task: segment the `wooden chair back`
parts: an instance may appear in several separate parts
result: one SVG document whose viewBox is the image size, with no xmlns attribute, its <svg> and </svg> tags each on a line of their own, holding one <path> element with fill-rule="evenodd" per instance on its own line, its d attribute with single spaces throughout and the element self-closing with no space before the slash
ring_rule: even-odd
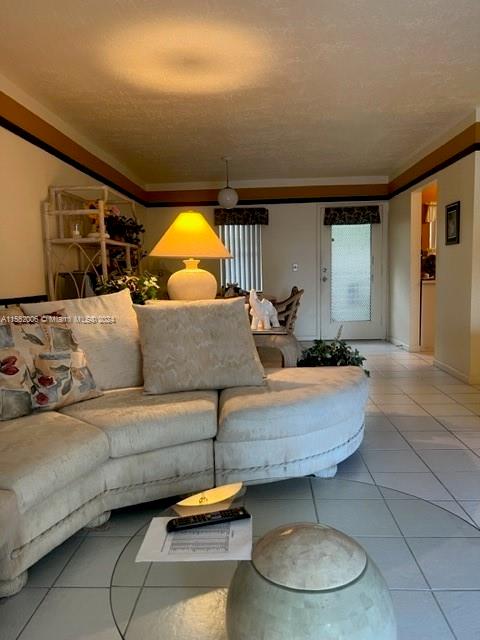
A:
<svg viewBox="0 0 480 640">
<path fill-rule="evenodd" d="M 278 318 L 281 326 L 285 327 L 286 332 L 293 335 L 295 323 L 297 316 L 298 309 L 300 305 L 300 301 L 303 294 L 304 290 L 294 286 L 289 297 L 282 301 L 276 302 L 274 304 L 278 314 Z"/>
</svg>

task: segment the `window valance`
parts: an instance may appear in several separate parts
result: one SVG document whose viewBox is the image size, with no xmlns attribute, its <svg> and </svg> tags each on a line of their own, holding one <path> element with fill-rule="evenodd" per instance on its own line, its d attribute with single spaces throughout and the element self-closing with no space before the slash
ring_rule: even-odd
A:
<svg viewBox="0 0 480 640">
<path fill-rule="evenodd" d="M 325 210 L 324 221 L 324 225 L 344 225 L 367 224 L 377 224 L 381 222 L 379 205 L 368 205 L 364 206 L 327 207 Z"/>
<path fill-rule="evenodd" d="M 216 208 L 214 211 L 214 223 L 216 226 L 225 225 L 268 225 L 269 221 L 269 213 L 267 208 L 247 208 L 238 207 L 233 209 Z"/>
</svg>

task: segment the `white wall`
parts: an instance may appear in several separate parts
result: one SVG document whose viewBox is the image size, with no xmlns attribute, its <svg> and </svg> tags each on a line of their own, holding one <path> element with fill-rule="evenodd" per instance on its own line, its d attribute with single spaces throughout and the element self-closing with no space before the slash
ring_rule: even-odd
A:
<svg viewBox="0 0 480 640">
<path fill-rule="evenodd" d="M 319 324 L 317 299 L 319 282 L 317 250 L 319 243 L 317 221 L 317 203 L 305 203 L 303 204 L 276 204 L 268 205 L 269 213 L 269 225 L 262 230 L 264 285 L 265 292 L 281 299 L 288 297 L 294 285 L 305 290 L 302 298 L 294 333 L 299 339 L 310 340 L 318 337 Z M 292 263 L 298 264 L 298 271 L 292 272 Z"/>
<path fill-rule="evenodd" d="M 280 299 L 287 298 L 294 285 L 305 289 L 296 325 L 295 332 L 299 339 L 311 340 L 318 336 L 317 324 L 318 320 L 317 291 L 318 284 L 317 263 L 317 206 L 315 202 L 304 204 L 266 204 L 269 211 L 269 225 L 262 228 L 264 289 L 266 293 Z M 145 222 L 147 231 L 145 244 L 148 251 L 152 247 L 180 211 L 184 208 L 147 208 Z M 146 268 L 154 273 L 163 264 L 172 271 L 183 266 L 179 261 L 151 258 L 146 263 Z M 215 273 L 218 279 L 219 261 L 202 261 L 201 265 Z M 213 207 L 194 207 L 204 214 L 213 225 Z M 292 271 L 292 263 L 296 263 L 300 266 L 297 272 Z"/>
<path fill-rule="evenodd" d="M 389 245 L 388 249 L 389 261 L 389 339 L 393 342 L 409 348 L 410 344 L 410 236 L 411 232 L 410 213 L 410 206 L 411 194 L 407 191 L 392 199 L 389 204 Z"/>
<path fill-rule="evenodd" d="M 83 185 L 98 184 L 93 179 L 30 143 L 0 127 L 0 192 L 2 196 L 0 220 L 0 298 L 4 298 L 46 294 L 46 286 L 42 232 L 41 203 L 48 197 L 48 187 L 54 185 Z"/>
<path fill-rule="evenodd" d="M 472 237 L 472 274 L 471 283 L 472 289 L 471 312 L 471 333 L 470 356 L 470 379 L 480 384 L 480 152 L 475 152 L 475 174 L 474 197 L 474 207 L 475 213 L 473 222 Z"/>
<path fill-rule="evenodd" d="M 471 377 L 471 335 L 472 273 L 472 241 L 474 225 L 474 218 L 478 218 L 479 212 L 475 210 L 474 195 L 475 173 L 475 154 L 471 154 L 439 173 L 438 188 L 438 216 L 437 271 L 437 293 L 435 359 L 442 365 L 473 381 Z M 460 244 L 445 246 L 445 206 L 458 200 L 461 202 L 460 226 Z"/>
<path fill-rule="evenodd" d="M 413 332 L 410 304 L 413 283 L 410 278 L 412 259 L 410 253 L 412 232 L 410 219 L 412 194 L 433 180 L 437 181 L 438 188 L 437 293 L 435 359 L 441 367 L 471 382 L 480 382 L 480 363 L 478 358 L 480 343 L 480 293 L 476 278 L 480 277 L 480 202 L 478 182 L 480 162 L 478 152 L 469 155 L 391 200 L 389 212 L 390 298 L 390 335 L 392 340 L 411 346 Z M 460 244 L 445 246 L 445 205 L 458 200 L 461 202 L 460 234 Z"/>
</svg>

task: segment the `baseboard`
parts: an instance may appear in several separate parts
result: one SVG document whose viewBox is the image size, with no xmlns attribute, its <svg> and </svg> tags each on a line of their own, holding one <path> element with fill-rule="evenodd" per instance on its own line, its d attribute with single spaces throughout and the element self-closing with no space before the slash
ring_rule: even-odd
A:
<svg viewBox="0 0 480 640">
<path fill-rule="evenodd" d="M 421 350 L 419 345 L 416 345 L 412 346 L 394 337 L 390 336 L 388 336 L 386 340 L 391 343 L 395 346 L 397 346 L 409 352 L 418 352 Z"/>
<path fill-rule="evenodd" d="M 440 361 L 434 358 L 433 365 L 445 372 L 457 378 L 463 382 L 469 384 L 469 377 L 465 374 L 447 364 Z"/>
</svg>

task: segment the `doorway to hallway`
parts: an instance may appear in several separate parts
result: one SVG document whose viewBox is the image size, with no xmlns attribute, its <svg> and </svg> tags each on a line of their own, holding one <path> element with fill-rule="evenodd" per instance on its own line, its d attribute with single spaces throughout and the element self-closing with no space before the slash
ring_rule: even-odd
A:
<svg viewBox="0 0 480 640">
<path fill-rule="evenodd" d="M 437 183 L 433 182 L 412 193 L 411 206 L 411 315 L 410 341 L 411 350 L 433 353 L 435 346 L 436 316 L 436 261 L 437 239 L 437 212 L 438 190 Z"/>
</svg>

